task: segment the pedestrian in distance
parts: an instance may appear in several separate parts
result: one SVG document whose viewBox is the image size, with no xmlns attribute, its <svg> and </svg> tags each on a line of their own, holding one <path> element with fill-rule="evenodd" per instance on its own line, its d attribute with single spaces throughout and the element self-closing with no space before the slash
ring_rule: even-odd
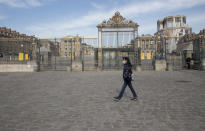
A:
<svg viewBox="0 0 205 131">
<path fill-rule="evenodd" d="M 187 59 L 186 57 L 187 68 L 190 69 L 191 59 L 189 56 Z"/>
<path fill-rule="evenodd" d="M 120 94 L 116 97 L 114 97 L 115 102 L 116 101 L 119 101 L 123 96 L 125 90 L 127 86 L 129 87 L 133 95 L 133 99 L 132 97 L 131 100 L 137 100 L 137 96 L 135 91 L 132 85 L 132 66 L 128 57 L 123 57 L 123 62 L 122 60 L 123 64 L 123 77 L 124 83 L 120 92 Z"/>
</svg>

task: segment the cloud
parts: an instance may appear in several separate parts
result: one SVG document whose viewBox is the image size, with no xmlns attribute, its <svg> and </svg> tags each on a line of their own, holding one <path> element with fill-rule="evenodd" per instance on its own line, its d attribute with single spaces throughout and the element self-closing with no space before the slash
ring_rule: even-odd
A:
<svg viewBox="0 0 205 131">
<path fill-rule="evenodd" d="M 39 0 L 26 0 L 24 1 L 28 4 L 27 5 L 34 7 L 42 6 L 44 4 Z"/>
<path fill-rule="evenodd" d="M 83 29 L 84 30 L 87 32 L 90 32 L 93 29 L 96 30 L 96 24 L 98 23 L 106 17 L 107 18 L 111 16 L 114 12 L 112 11 L 108 13 L 102 12 L 91 12 L 86 15 L 79 18 L 80 19 L 64 20 L 64 22 L 58 22 L 47 24 L 33 25 L 26 28 L 28 31 L 35 32 L 38 36 L 43 37 L 45 37 L 47 34 L 48 36 L 48 37 L 60 36 L 58 35 L 64 33 L 64 35 L 66 35 L 65 33 L 69 33 L 78 32 L 75 30 L 79 30 L 81 33 Z M 88 31 L 88 27 L 92 25 L 94 25 L 93 28 L 89 31 Z M 42 34 L 40 35 L 38 34 Z M 51 33 L 52 32 L 54 33 Z"/>
<path fill-rule="evenodd" d="M 76 17 L 72 19 L 68 19 L 61 22 L 57 21 L 52 23 L 45 23 L 43 24 L 41 23 L 37 25 L 34 25 L 27 27 L 27 30 L 36 34 L 40 34 L 39 37 L 48 35 L 48 37 L 53 37 L 56 35 L 63 35 L 61 34 L 67 35 L 77 31 L 74 30 L 84 30 L 84 28 L 87 28 L 92 26 L 94 28 L 88 28 L 92 30 L 97 30 L 95 26 L 104 20 L 109 18 L 113 15 L 115 11 L 120 11 L 123 16 L 127 18 L 129 18 L 133 16 L 142 15 L 140 14 L 145 15 L 148 13 L 164 12 L 168 12 L 173 10 L 178 11 L 176 10 L 188 9 L 199 5 L 203 5 L 205 4 L 205 0 L 166 0 L 168 1 L 160 0 L 155 0 L 153 1 L 145 1 L 141 2 L 137 1 L 137 3 L 135 2 L 131 2 L 120 6 L 114 7 L 108 10 L 106 9 L 99 10 L 100 6 L 98 8 L 98 4 L 93 3 L 92 5 L 95 7 L 95 10 L 92 10 L 86 14 L 82 16 Z M 142 26 L 144 32 L 145 30 L 154 32 L 152 30 L 156 29 L 156 24 L 154 23 L 151 24 L 146 26 Z M 94 32 L 96 31 L 91 31 Z"/>
<path fill-rule="evenodd" d="M 48 3 L 48 2 L 55 1 L 53 0 L 0 0 L 0 4 L 2 4 L 6 5 L 10 7 L 20 8 L 33 7 L 37 7 L 42 6 Z"/>
<path fill-rule="evenodd" d="M 94 2 L 89 3 L 95 8 L 98 9 L 104 9 L 106 7 L 101 4 L 98 4 Z"/>
<path fill-rule="evenodd" d="M 165 12 L 171 10 L 185 9 L 193 7 L 199 5 L 205 4 L 205 0 L 165 0 L 167 1 L 161 0 L 153 0 L 155 1 L 150 1 L 134 3 L 129 4 L 119 8 L 119 11 L 123 13 L 121 14 L 128 15 L 133 15 L 146 13 L 155 12 L 161 12 L 161 11 Z"/>
<path fill-rule="evenodd" d="M 0 0 L 0 4 L 4 4 L 11 7 L 15 7 L 19 8 L 26 7 L 26 3 L 22 0 Z"/>
</svg>

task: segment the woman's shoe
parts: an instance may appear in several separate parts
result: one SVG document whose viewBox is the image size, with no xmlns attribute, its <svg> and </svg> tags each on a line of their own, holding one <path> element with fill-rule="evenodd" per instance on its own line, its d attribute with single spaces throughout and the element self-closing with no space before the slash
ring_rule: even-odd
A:
<svg viewBox="0 0 205 131">
<path fill-rule="evenodd" d="M 132 100 L 136 101 L 137 99 L 137 97 L 134 97 L 129 100 Z"/>
<path fill-rule="evenodd" d="M 113 97 L 115 101 L 118 101 L 122 98 L 119 97 Z"/>
</svg>

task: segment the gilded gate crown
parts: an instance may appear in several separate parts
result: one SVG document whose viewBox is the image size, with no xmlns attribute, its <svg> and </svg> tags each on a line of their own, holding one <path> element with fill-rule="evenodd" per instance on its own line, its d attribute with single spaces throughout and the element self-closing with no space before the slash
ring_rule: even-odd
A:
<svg viewBox="0 0 205 131">
<path fill-rule="evenodd" d="M 120 14 L 121 13 L 117 11 L 116 13 L 115 11 L 115 15 L 107 21 L 105 20 L 100 24 L 97 26 L 98 28 L 107 27 L 117 27 L 115 26 L 120 27 L 138 27 L 139 25 L 131 20 L 127 20 Z"/>
<path fill-rule="evenodd" d="M 113 22 L 117 24 L 117 23 L 121 23 L 126 20 L 125 19 L 120 13 L 121 12 L 116 12 L 114 16 L 111 18 L 110 19 L 108 22 Z"/>
</svg>

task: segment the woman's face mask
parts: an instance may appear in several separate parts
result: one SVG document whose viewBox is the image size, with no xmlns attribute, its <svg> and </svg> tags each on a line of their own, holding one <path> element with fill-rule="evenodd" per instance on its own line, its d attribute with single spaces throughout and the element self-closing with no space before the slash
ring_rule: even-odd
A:
<svg viewBox="0 0 205 131">
<path fill-rule="evenodd" d="M 126 61 L 124 59 L 122 63 L 125 64 L 126 64 Z"/>
</svg>

